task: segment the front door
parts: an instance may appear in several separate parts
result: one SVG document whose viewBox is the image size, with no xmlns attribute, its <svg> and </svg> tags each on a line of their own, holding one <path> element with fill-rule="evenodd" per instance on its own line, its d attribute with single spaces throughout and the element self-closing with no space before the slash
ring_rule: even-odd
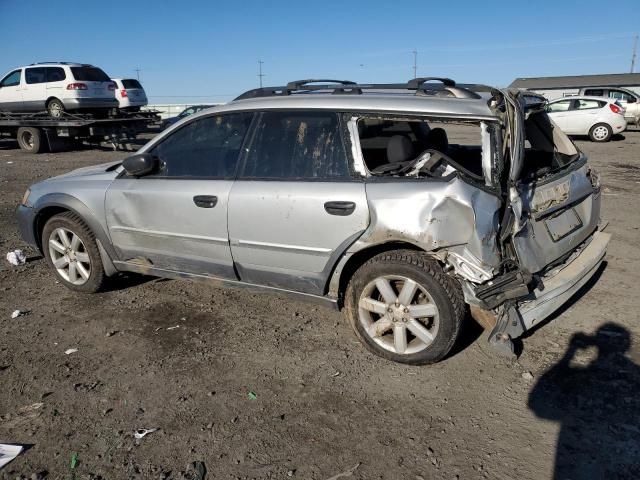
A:
<svg viewBox="0 0 640 480">
<path fill-rule="evenodd" d="M 5 111 L 13 111 L 17 112 L 21 111 L 23 106 L 22 99 L 22 86 L 21 84 L 22 70 L 18 69 L 5 76 L 0 82 L 0 110 Z"/>
<path fill-rule="evenodd" d="M 148 151 L 159 159 L 160 167 L 157 172 L 141 178 L 121 177 L 112 183 L 106 194 L 106 214 L 109 232 L 120 259 L 125 262 L 164 270 L 229 278 L 235 278 L 227 230 L 227 214 L 229 195 L 235 177 L 238 157 L 252 117 L 251 113 L 212 115 L 195 119 L 168 135 Z"/>
<path fill-rule="evenodd" d="M 338 114 L 330 112 L 267 112 L 262 114 L 257 122 L 253 140 L 246 155 L 243 171 L 233 186 L 229 202 L 229 234 L 232 253 L 240 277 L 243 281 L 315 294 L 322 294 L 334 264 L 345 250 L 367 227 L 369 220 L 368 208 L 364 183 L 351 175 L 343 142 Z"/>
</svg>

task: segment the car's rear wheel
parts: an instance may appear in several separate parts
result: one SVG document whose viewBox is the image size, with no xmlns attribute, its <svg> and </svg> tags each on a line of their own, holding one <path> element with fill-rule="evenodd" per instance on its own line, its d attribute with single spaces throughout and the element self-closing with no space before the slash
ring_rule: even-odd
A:
<svg viewBox="0 0 640 480">
<path fill-rule="evenodd" d="M 369 350 L 380 356 L 396 362 L 411 364 L 425 364 L 438 362 L 448 354 L 456 341 L 465 315 L 465 306 L 462 291 L 455 279 L 446 275 L 438 264 L 424 253 L 407 250 L 382 253 L 372 258 L 357 270 L 348 285 L 345 297 L 346 314 L 356 334 Z"/>
<path fill-rule="evenodd" d="M 17 140 L 20 148 L 25 151 L 31 153 L 39 153 L 44 151 L 46 145 L 43 141 L 42 133 L 40 129 L 32 127 L 20 127 L 17 132 Z"/>
<path fill-rule="evenodd" d="M 48 101 L 47 106 L 47 110 L 50 116 L 53 117 L 58 118 L 62 116 L 65 110 L 63 103 L 59 99 L 53 98 Z"/>
<path fill-rule="evenodd" d="M 64 285 L 73 290 L 88 293 L 98 292 L 104 285 L 106 278 L 95 237 L 91 231 L 78 216 L 70 212 L 66 212 L 55 216 L 48 220 L 42 232 L 42 245 L 45 257 L 54 270 L 55 274 Z"/>
<path fill-rule="evenodd" d="M 600 123 L 595 125 L 590 129 L 589 134 L 590 139 L 595 142 L 606 142 L 610 140 L 613 133 L 612 128 L 608 124 Z"/>
</svg>

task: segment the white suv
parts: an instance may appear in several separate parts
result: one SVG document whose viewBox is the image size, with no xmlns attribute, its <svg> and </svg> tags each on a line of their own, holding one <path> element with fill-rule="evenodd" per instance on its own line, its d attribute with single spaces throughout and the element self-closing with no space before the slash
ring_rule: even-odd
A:
<svg viewBox="0 0 640 480">
<path fill-rule="evenodd" d="M 93 65 L 63 62 L 47 62 L 34 64 L 24 67 L 19 67 L 5 75 L 0 82 L 0 110 L 16 112 L 35 112 L 47 110 L 51 116 L 60 117 L 65 110 L 94 110 L 118 107 L 118 102 L 115 96 L 115 85 L 106 73 Z"/>
<path fill-rule="evenodd" d="M 118 100 L 120 109 L 132 111 L 138 111 L 142 106 L 146 106 L 148 102 L 146 94 L 140 82 L 136 79 L 114 79 L 111 80 L 116 84 L 116 99 Z"/>
</svg>

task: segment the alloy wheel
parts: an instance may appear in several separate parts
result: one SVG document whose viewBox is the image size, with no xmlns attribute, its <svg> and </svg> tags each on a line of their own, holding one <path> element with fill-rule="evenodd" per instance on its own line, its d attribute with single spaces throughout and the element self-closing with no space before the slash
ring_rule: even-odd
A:
<svg viewBox="0 0 640 480">
<path fill-rule="evenodd" d="M 75 285 L 82 285 L 87 282 L 91 274 L 91 264 L 89 255 L 84 244 L 78 235 L 71 231 L 65 228 L 59 227 L 52 232 L 49 238 L 48 245 L 50 257 L 53 264 L 59 275 L 65 280 Z"/>
</svg>

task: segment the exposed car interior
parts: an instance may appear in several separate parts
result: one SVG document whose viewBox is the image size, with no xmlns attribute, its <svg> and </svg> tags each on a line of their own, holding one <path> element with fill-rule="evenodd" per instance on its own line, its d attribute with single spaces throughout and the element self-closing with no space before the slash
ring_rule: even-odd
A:
<svg viewBox="0 0 640 480">
<path fill-rule="evenodd" d="M 455 122 L 447 122 L 440 120 L 427 120 L 392 118 L 365 118 L 358 120 L 358 130 L 361 148 L 366 168 L 375 176 L 442 176 L 459 169 L 477 178 L 482 178 L 482 153 L 481 130 L 478 123 Z"/>
</svg>

